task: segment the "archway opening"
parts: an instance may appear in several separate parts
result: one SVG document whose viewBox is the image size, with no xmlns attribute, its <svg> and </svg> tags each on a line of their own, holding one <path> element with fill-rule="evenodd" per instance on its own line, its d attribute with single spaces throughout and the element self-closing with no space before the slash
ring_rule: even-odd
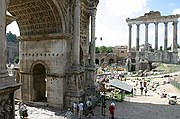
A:
<svg viewBox="0 0 180 119">
<path fill-rule="evenodd" d="M 95 62 L 98 66 L 99 64 L 99 60 L 97 59 L 95 59 Z"/>
<path fill-rule="evenodd" d="M 41 64 L 36 64 L 33 69 L 33 73 L 34 87 L 34 101 L 45 102 L 47 102 L 47 98 L 46 83 L 46 71 L 45 67 Z"/>
<path fill-rule="evenodd" d="M 114 59 L 109 59 L 109 65 L 111 65 L 115 63 Z"/>
</svg>

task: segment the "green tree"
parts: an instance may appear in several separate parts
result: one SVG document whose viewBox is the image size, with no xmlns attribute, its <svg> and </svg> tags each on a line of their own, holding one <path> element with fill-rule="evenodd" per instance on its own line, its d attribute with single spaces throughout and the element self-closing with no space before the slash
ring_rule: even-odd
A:
<svg viewBox="0 0 180 119">
<path fill-rule="evenodd" d="M 99 47 L 96 47 L 96 51 L 94 52 L 99 53 L 100 53 Z"/>
<path fill-rule="evenodd" d="M 14 59 L 14 63 L 18 64 L 19 60 L 19 56 L 15 56 Z"/>
<path fill-rule="evenodd" d="M 16 35 L 11 33 L 11 31 L 8 31 L 10 32 L 6 34 L 7 43 L 8 42 L 18 43 L 17 36 Z"/>
<path fill-rule="evenodd" d="M 99 49 L 100 53 L 106 53 L 106 47 L 105 46 L 101 46 Z"/>
<path fill-rule="evenodd" d="M 106 53 L 113 53 L 113 50 L 111 46 L 110 47 L 106 47 Z"/>
</svg>

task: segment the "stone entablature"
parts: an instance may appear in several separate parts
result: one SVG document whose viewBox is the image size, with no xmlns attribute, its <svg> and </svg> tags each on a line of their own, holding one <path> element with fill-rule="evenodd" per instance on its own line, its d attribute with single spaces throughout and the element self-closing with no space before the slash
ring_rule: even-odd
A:
<svg viewBox="0 0 180 119">
<path fill-rule="evenodd" d="M 174 22 L 178 22 L 178 19 L 180 16 L 179 14 L 166 16 L 161 16 L 160 12 L 158 11 L 153 12 L 155 11 L 153 11 L 148 12 L 150 13 L 145 13 L 145 15 L 143 16 L 141 16 L 137 18 L 132 18 L 134 19 L 127 18 L 126 21 L 127 21 L 129 25 L 134 24 L 142 24 L 157 23 L 163 23 Z"/>
</svg>

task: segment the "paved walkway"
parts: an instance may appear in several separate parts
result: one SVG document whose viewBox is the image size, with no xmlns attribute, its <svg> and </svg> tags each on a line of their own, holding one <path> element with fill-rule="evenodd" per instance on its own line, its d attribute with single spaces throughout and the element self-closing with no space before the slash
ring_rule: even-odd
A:
<svg viewBox="0 0 180 119">
<path fill-rule="evenodd" d="M 140 92 L 138 88 L 137 91 L 137 96 L 124 99 L 126 100 L 120 103 L 119 102 L 115 102 L 116 106 L 115 117 L 118 119 L 180 119 L 180 105 L 169 105 L 168 103 L 168 99 L 166 98 L 162 98 L 156 93 L 152 91 L 148 91 L 148 96 L 140 96 Z M 63 114 L 64 116 L 65 111 L 64 110 L 60 110 L 54 109 L 47 107 L 44 108 L 40 107 L 28 107 L 28 112 L 29 116 L 28 119 L 64 119 Z M 109 100 L 107 102 L 106 115 L 104 116 L 101 115 L 101 106 L 98 106 L 93 110 L 95 115 L 92 119 L 109 119 L 109 115 L 108 108 L 110 104 L 113 101 Z M 167 86 L 166 87 L 167 90 L 170 86 L 172 90 L 173 88 L 176 90 L 172 85 L 168 84 L 163 86 Z M 18 112 L 18 111 L 15 112 L 17 115 L 15 119 L 19 119 Z M 84 117 L 83 119 L 89 119 Z M 17 106 L 16 104 L 16 108 L 17 110 Z"/>
</svg>

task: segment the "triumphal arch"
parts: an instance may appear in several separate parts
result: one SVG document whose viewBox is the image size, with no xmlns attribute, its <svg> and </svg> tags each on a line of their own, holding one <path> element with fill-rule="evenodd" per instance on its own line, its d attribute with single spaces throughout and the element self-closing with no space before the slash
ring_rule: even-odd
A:
<svg viewBox="0 0 180 119">
<path fill-rule="evenodd" d="M 146 70 L 144 69 L 150 70 L 151 68 L 151 64 L 154 62 L 173 63 L 178 63 L 177 44 L 177 34 L 178 36 L 177 29 L 178 19 L 180 16 L 180 15 L 176 14 L 177 15 L 162 16 L 160 12 L 158 11 L 150 11 L 149 13 L 145 13 L 144 16 L 141 16 L 137 18 L 131 18 L 133 19 L 127 18 L 126 20 L 128 24 L 129 28 L 129 32 L 128 55 L 128 61 L 127 59 L 128 69 L 129 71 L 134 70 Z M 159 50 L 158 47 L 159 47 L 158 42 L 158 25 L 161 23 L 165 24 L 164 25 L 164 41 L 163 50 Z M 154 37 L 155 45 L 154 43 L 155 49 L 154 47 L 153 51 L 149 44 L 151 44 L 148 40 L 148 28 L 149 24 L 154 24 L 155 26 L 155 39 Z M 144 41 L 145 39 L 144 49 L 142 50 L 140 50 L 140 43 L 139 45 L 140 37 L 139 39 L 140 33 L 140 25 L 144 25 L 143 24 L 145 25 L 145 36 Z M 173 34 L 171 51 L 169 50 L 168 49 L 168 23 L 172 23 L 173 27 Z M 134 52 L 131 47 L 132 37 L 132 25 L 136 25 L 136 48 Z"/>
<path fill-rule="evenodd" d="M 84 100 L 86 96 L 90 96 L 95 95 L 95 84 L 94 86 L 95 77 L 95 22 L 97 7 L 99 0 L 1 0 L 1 7 L 1 25 L 1 42 L 5 43 L 5 22 L 6 10 L 15 18 L 20 30 L 20 36 L 18 37 L 20 44 L 20 76 L 19 83 L 23 83 L 20 89 L 20 99 L 26 102 L 47 102 L 51 106 L 59 108 L 67 107 L 71 105 L 74 101 Z M 1 47 L 2 57 L 4 57 L 5 48 Z M 1 62 L 1 65 L 4 65 L 4 62 Z"/>
</svg>

